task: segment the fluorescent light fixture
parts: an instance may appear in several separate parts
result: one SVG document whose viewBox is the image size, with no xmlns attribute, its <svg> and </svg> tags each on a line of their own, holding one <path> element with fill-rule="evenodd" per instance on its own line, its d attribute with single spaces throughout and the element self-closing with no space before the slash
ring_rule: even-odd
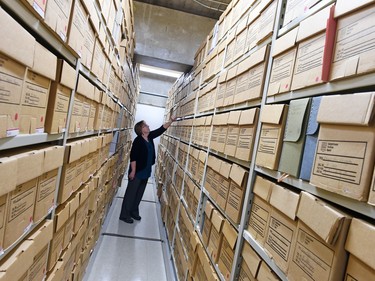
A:
<svg viewBox="0 0 375 281">
<path fill-rule="evenodd" d="M 143 72 L 151 73 L 160 75 L 167 76 L 171 77 L 178 78 L 181 76 L 182 72 L 175 71 L 151 66 L 140 64 L 139 66 L 140 71 Z"/>
</svg>

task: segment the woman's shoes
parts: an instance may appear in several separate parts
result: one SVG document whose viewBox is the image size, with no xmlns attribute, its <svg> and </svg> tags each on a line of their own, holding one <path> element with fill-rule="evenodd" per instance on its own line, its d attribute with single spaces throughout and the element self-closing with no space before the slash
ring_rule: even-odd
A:
<svg viewBox="0 0 375 281">
<path fill-rule="evenodd" d="M 130 224 L 134 222 L 135 221 L 131 218 L 125 218 L 122 217 L 118 218 L 122 221 L 123 221 Z"/>
</svg>

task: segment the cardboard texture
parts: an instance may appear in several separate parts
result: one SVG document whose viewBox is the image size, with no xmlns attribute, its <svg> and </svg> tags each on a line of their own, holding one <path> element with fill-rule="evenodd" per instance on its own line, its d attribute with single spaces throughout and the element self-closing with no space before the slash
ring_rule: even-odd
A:
<svg viewBox="0 0 375 281">
<path fill-rule="evenodd" d="M 257 152 L 256 161 L 256 165 L 268 168 L 272 170 L 276 170 L 278 168 L 282 145 L 282 138 L 284 134 L 284 130 L 288 111 L 288 105 L 280 104 L 275 104 L 271 105 L 265 105 L 262 109 L 260 120 L 262 124 L 259 144 Z"/>
<path fill-rule="evenodd" d="M 239 63 L 237 69 L 237 83 L 233 101 L 235 104 L 247 101 L 255 100 L 261 98 L 263 92 L 265 72 L 266 66 L 268 60 L 269 52 L 269 45 L 266 45 L 257 51 L 253 53 L 247 58 Z"/>
<path fill-rule="evenodd" d="M 0 158 L 0 178 L 2 179 L 0 182 L 0 196 L 1 196 L 15 189 L 17 184 L 17 170 L 18 166 L 17 163 L 18 159 L 15 157 L 4 157 Z"/>
<path fill-rule="evenodd" d="M 346 280 L 355 280 L 360 281 L 373 280 L 375 277 L 375 270 L 372 268 L 368 266 L 359 259 L 358 259 L 354 256 L 350 254 L 349 257 L 348 263 L 346 268 L 345 279 Z"/>
<path fill-rule="evenodd" d="M 240 280 L 248 280 L 252 281 L 257 279 L 254 278 L 256 277 L 262 260 L 251 246 L 245 241 L 243 245 L 242 254 L 243 261 L 242 262 L 240 273 Z"/>
<path fill-rule="evenodd" d="M 254 108 L 242 111 L 239 122 L 239 127 L 240 127 L 235 157 L 241 160 L 250 161 L 251 159 L 254 147 L 255 133 L 257 127 L 259 112 L 259 108 Z"/>
<path fill-rule="evenodd" d="M 297 213 L 299 219 L 297 229 L 297 237 L 294 251 L 292 261 L 289 266 L 288 276 L 288 280 L 301 280 L 304 278 L 307 280 L 342 280 L 345 273 L 345 267 L 347 262 L 348 254 L 345 250 L 344 247 L 351 219 L 348 215 L 334 208 L 328 204 L 314 196 L 302 191 L 299 206 Z"/>
<path fill-rule="evenodd" d="M 87 30 L 88 26 L 88 15 L 80 0 L 76 0 L 78 1 L 74 1 L 74 5 L 72 9 L 69 25 L 68 38 L 67 42 L 70 48 L 81 57 L 84 49 L 85 34 Z"/>
<path fill-rule="evenodd" d="M 317 13 L 309 17 L 300 23 L 297 38 L 298 46 L 291 89 L 294 90 L 322 83 L 324 82 L 322 77 L 323 69 L 330 68 L 330 61 L 324 61 L 324 53 L 325 49 L 330 51 L 332 54 L 334 40 L 329 40 L 326 31 L 330 28 L 327 24 L 327 20 L 330 16 L 330 11 L 332 4 Z M 328 76 L 325 80 L 328 81 Z"/>
<path fill-rule="evenodd" d="M 375 71 L 375 63 L 370 58 L 374 56 L 374 51 L 371 45 L 375 35 L 371 31 L 374 27 L 375 23 L 372 19 L 375 10 L 375 6 L 373 3 L 372 5 L 358 11 L 349 14 L 338 19 L 337 23 L 337 27 L 335 47 L 333 58 L 330 81 L 334 80 L 354 76 L 363 74 Z M 352 52 L 348 52 L 347 50 L 353 50 Z"/>
<path fill-rule="evenodd" d="M 301 167 L 300 172 L 300 178 L 304 180 L 309 181 L 314 160 L 315 151 L 316 149 L 319 130 L 319 124 L 316 119 L 317 119 L 318 110 L 320 105 L 321 97 L 312 98 L 307 127 L 306 132 L 306 136 Z"/>
<path fill-rule="evenodd" d="M 0 100 L 0 137 L 7 137 L 14 136 L 19 134 L 19 122 L 20 106 L 22 94 L 23 82 L 26 71 L 26 67 L 9 58 L 9 57 L 0 53 L 0 73 L 3 78 L 0 82 L 0 86 L 3 88 L 2 92 L 6 93 L 8 94 L 2 94 Z"/>
<path fill-rule="evenodd" d="M 233 163 L 231 168 L 230 175 L 230 180 L 231 178 L 229 189 L 228 199 L 225 208 L 225 212 L 228 216 L 235 224 L 239 224 L 242 213 L 243 201 L 245 196 L 247 184 L 248 172 L 237 164 Z"/>
<path fill-rule="evenodd" d="M 349 229 L 348 236 L 346 241 L 345 248 L 350 254 L 354 256 L 365 264 L 371 269 L 373 274 L 375 273 L 375 262 L 374 255 L 375 231 L 375 227 L 374 225 L 359 219 L 353 218 L 352 222 Z"/>
<path fill-rule="evenodd" d="M 375 168 L 374 166 L 373 179 L 372 177 L 372 182 L 370 186 L 370 191 L 369 195 L 368 204 L 375 205 Z"/>
<path fill-rule="evenodd" d="M 232 165 L 232 164 L 219 160 L 221 162 L 220 169 L 217 173 L 214 180 L 217 180 L 217 186 L 216 184 L 217 190 L 216 204 L 224 211 L 227 203 L 230 186 L 230 176 Z"/>
<path fill-rule="evenodd" d="M 26 73 L 25 79 L 23 85 L 21 101 L 20 116 L 19 115 L 20 121 L 20 132 L 25 134 L 40 133 L 44 133 L 44 126 L 46 113 L 51 80 L 37 73 L 30 69 L 28 69 Z"/>
<path fill-rule="evenodd" d="M 227 136 L 224 153 L 227 155 L 231 156 L 235 156 L 239 134 L 239 121 L 241 113 L 241 111 L 232 111 L 229 113 L 228 122 L 228 129 Z"/>
<path fill-rule="evenodd" d="M 375 109 L 375 93 L 362 93 L 349 95 L 324 96 L 320 106 L 317 119 L 321 126 L 318 139 L 318 144 L 313 167 L 310 183 L 324 189 L 361 201 L 367 201 L 373 172 L 373 165 L 375 157 L 374 144 L 375 128 L 371 117 Z M 356 103 L 355 107 L 351 106 Z"/>
<path fill-rule="evenodd" d="M 223 234 L 222 233 L 222 228 L 225 220 L 220 214 L 217 210 L 213 210 L 212 219 L 212 224 L 210 237 L 207 249 L 208 253 L 211 257 L 214 262 L 218 262 L 218 261 L 220 254 L 222 238 Z"/>
<path fill-rule="evenodd" d="M 71 14 L 70 12 L 73 1 L 71 0 L 62 0 L 64 1 L 56 0 L 48 0 L 47 3 L 45 16 L 44 21 L 61 39 L 62 41 L 66 42 L 69 22 Z"/>
<path fill-rule="evenodd" d="M 279 278 L 272 270 L 263 260 L 261 263 L 257 277 L 257 280 L 260 281 L 278 281 L 279 279 Z"/>
<path fill-rule="evenodd" d="M 273 61 L 271 73 L 270 80 L 267 93 L 267 96 L 271 96 L 282 93 L 290 91 L 291 87 L 294 68 L 297 50 L 297 48 L 295 45 L 298 32 L 298 28 L 295 28 L 286 34 L 279 38 L 274 42 L 274 49 L 272 55 L 274 59 Z"/>
<path fill-rule="evenodd" d="M 238 234 L 235 228 L 226 220 L 225 220 L 223 228 L 223 239 L 222 244 L 221 251 L 218 264 L 219 269 L 223 276 L 224 276 L 225 280 L 229 280 L 231 272 L 234 257 L 234 253 Z"/>
<path fill-rule="evenodd" d="M 283 25 L 284 26 L 291 22 L 295 19 L 307 12 L 312 7 L 317 3 L 320 1 L 316 0 L 288 0 L 286 7 L 284 18 Z"/>
<path fill-rule="evenodd" d="M 57 171 L 59 170 L 55 169 L 40 176 L 38 182 L 36 194 L 36 198 L 34 212 L 34 221 L 38 222 L 40 220 L 46 216 L 53 209 L 54 205 L 54 198 L 55 192 L 57 185 Z"/>
<path fill-rule="evenodd" d="M 9 193 L 7 205 L 8 205 L 7 212 L 5 227 L 3 247 L 5 249 L 12 245 L 14 242 L 24 234 L 33 222 L 33 215 L 35 203 L 36 190 L 37 186 L 37 179 L 34 179 L 17 186 L 15 190 Z"/>
<path fill-rule="evenodd" d="M 3 250 L 3 242 L 4 236 L 5 226 L 7 211 L 7 195 L 2 195 L 0 198 L 0 250 Z"/>
<path fill-rule="evenodd" d="M 306 130 L 308 123 L 308 114 L 310 107 L 310 98 L 304 98 L 306 99 L 291 100 L 289 104 L 288 116 L 287 117 L 284 135 L 282 148 L 278 170 L 282 172 L 286 173 L 297 178 L 299 177 L 301 163 L 302 159 L 302 155 L 305 143 L 306 134 Z"/>
<path fill-rule="evenodd" d="M 350 2 L 343 0 L 337 0 L 336 2 L 335 13 L 335 17 L 340 17 L 348 13 L 362 8 L 367 5 L 371 4 L 375 2 L 374 0 L 368 0 L 350 1 Z"/>
<path fill-rule="evenodd" d="M 293 192 L 278 185 L 274 185 L 270 199 L 270 203 L 272 207 L 270 218 L 269 227 L 265 242 L 265 249 L 275 262 L 280 269 L 285 273 L 287 273 L 289 263 L 294 249 L 292 247 L 296 238 L 297 220 L 296 215 L 299 202 L 299 194 Z"/>
<path fill-rule="evenodd" d="M 254 196 L 247 229 L 251 235 L 259 244 L 263 246 L 265 242 L 265 240 L 269 225 L 269 219 L 271 211 L 271 204 L 270 206 L 269 201 L 272 191 L 273 183 L 261 177 L 257 176 L 255 180 L 253 190 Z"/>
</svg>

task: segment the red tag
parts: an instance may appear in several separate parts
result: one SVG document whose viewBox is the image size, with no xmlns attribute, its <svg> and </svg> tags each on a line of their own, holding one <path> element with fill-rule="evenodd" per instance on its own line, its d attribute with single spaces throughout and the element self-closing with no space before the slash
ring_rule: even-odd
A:
<svg viewBox="0 0 375 281">
<path fill-rule="evenodd" d="M 41 122 L 43 122 L 44 118 L 45 117 L 41 116 L 40 121 Z"/>
<path fill-rule="evenodd" d="M 285 89 L 287 89 L 289 85 L 287 83 L 285 86 Z"/>
<path fill-rule="evenodd" d="M 16 119 L 14 120 L 18 120 L 18 113 L 16 113 L 14 118 Z"/>
</svg>

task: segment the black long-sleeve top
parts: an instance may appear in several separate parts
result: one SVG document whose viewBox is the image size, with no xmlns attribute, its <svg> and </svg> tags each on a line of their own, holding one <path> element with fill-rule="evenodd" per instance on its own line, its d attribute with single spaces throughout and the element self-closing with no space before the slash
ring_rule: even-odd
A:
<svg viewBox="0 0 375 281">
<path fill-rule="evenodd" d="M 145 141 L 142 136 L 139 135 L 134 139 L 131 150 L 130 155 L 130 162 L 136 161 L 136 171 L 140 171 L 144 169 L 147 165 L 148 151 Z M 153 153 L 151 165 L 155 164 L 155 147 L 153 142 L 153 138 L 154 139 L 158 137 L 166 131 L 166 129 L 162 126 L 157 129 L 152 131 L 150 131 L 148 138 L 148 139 L 152 146 L 152 149 Z M 131 171 L 131 165 L 129 165 L 129 174 Z"/>
</svg>

